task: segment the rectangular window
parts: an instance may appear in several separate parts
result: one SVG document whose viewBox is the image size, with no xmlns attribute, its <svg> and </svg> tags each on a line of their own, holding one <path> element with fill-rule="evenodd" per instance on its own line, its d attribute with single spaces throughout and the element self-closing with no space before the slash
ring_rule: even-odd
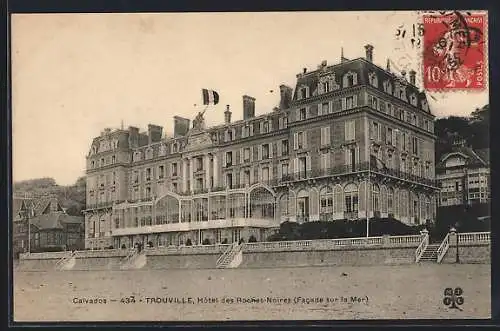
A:
<svg viewBox="0 0 500 331">
<path fill-rule="evenodd" d="M 414 137 L 413 136 L 412 143 L 412 151 L 414 155 L 418 155 L 418 138 Z"/>
<path fill-rule="evenodd" d="M 354 97 L 352 96 L 348 96 L 350 97 L 346 97 L 346 109 L 352 109 L 354 106 Z"/>
<path fill-rule="evenodd" d="M 231 166 L 232 164 L 232 152 L 226 152 L 226 166 Z"/>
<path fill-rule="evenodd" d="M 244 173 L 244 177 L 245 185 L 250 186 L 251 182 L 250 184 L 250 170 L 245 170 Z"/>
<path fill-rule="evenodd" d="M 289 168 L 288 164 L 284 163 L 283 165 L 282 163 L 282 177 L 284 177 L 288 175 L 288 168 Z"/>
<path fill-rule="evenodd" d="M 326 127 L 322 127 L 321 130 L 321 145 L 324 146 L 329 146 L 331 141 L 330 136 L 330 127 L 328 126 Z"/>
<path fill-rule="evenodd" d="M 151 168 L 146 168 L 146 181 L 150 181 L 151 179 Z"/>
<path fill-rule="evenodd" d="M 355 122 L 354 120 L 352 121 L 346 121 L 345 124 L 345 139 L 346 141 L 350 141 L 355 140 Z"/>
<path fill-rule="evenodd" d="M 245 148 L 244 151 L 244 162 L 250 162 L 250 148 Z"/>
<path fill-rule="evenodd" d="M 270 144 L 266 144 L 262 145 L 262 159 L 266 159 L 270 158 Z"/>
<path fill-rule="evenodd" d="M 307 88 L 303 87 L 305 88 L 302 88 L 300 89 L 301 93 L 301 99 L 304 99 L 308 97 L 307 94 Z"/>
<path fill-rule="evenodd" d="M 262 180 L 266 182 L 268 182 L 270 180 L 269 175 L 269 168 L 267 167 L 263 167 L 262 170 Z"/>
<path fill-rule="evenodd" d="M 302 178 L 306 178 L 307 164 L 307 158 L 305 157 L 300 157 L 299 160 L 299 177 Z"/>
<path fill-rule="evenodd" d="M 178 167 L 177 163 L 172 163 L 172 176 L 177 176 L 178 174 Z"/>
<path fill-rule="evenodd" d="M 330 113 L 329 104 L 330 103 L 324 103 L 320 106 L 322 107 L 321 110 L 321 114 L 324 115 Z"/>
<path fill-rule="evenodd" d="M 329 92 L 329 84 L 330 83 L 326 82 L 321 83 L 323 84 L 322 88 L 323 87 L 324 94 L 325 93 Z"/>
<path fill-rule="evenodd" d="M 229 189 L 232 189 L 233 187 L 233 177 L 231 173 L 228 173 L 226 176 L 226 184 Z"/>
<path fill-rule="evenodd" d="M 305 120 L 307 115 L 307 113 L 306 108 L 301 108 L 299 114 L 299 120 Z"/>
<path fill-rule="evenodd" d="M 159 179 L 163 179 L 164 177 L 164 166 L 162 165 L 160 166 L 159 167 Z"/>
<path fill-rule="evenodd" d="M 387 128 L 386 141 L 386 142 L 388 145 L 392 145 L 393 144 L 392 135 L 393 137 L 393 132 L 392 128 Z"/>
<path fill-rule="evenodd" d="M 281 152 L 283 156 L 284 156 L 288 155 L 289 151 L 288 140 L 282 140 L 281 143 Z"/>
<path fill-rule="evenodd" d="M 196 171 L 200 171 L 203 170 L 203 159 L 202 157 L 198 157 L 196 160 Z"/>
<path fill-rule="evenodd" d="M 298 149 L 302 149 L 304 145 L 303 132 L 299 132 L 297 133 Z"/>
</svg>

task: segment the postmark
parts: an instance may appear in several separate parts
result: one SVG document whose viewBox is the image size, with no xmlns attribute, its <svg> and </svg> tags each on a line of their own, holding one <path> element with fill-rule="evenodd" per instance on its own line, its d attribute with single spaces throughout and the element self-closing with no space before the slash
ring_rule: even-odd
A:
<svg viewBox="0 0 500 331">
<path fill-rule="evenodd" d="M 423 76 L 424 88 L 428 90 L 484 90 L 487 84 L 486 73 L 487 51 L 487 17 L 486 13 L 455 12 L 432 14 L 423 14 L 424 41 L 423 58 Z"/>
</svg>

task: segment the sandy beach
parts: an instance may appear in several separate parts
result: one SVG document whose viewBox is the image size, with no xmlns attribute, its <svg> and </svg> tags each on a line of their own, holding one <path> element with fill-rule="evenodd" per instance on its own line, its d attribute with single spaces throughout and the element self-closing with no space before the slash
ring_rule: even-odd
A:
<svg viewBox="0 0 500 331">
<path fill-rule="evenodd" d="M 425 318 L 436 319 L 490 318 L 490 265 L 421 264 L 417 265 L 351 267 L 315 267 L 268 269 L 157 270 L 85 272 L 86 271 L 14 272 L 14 321 L 178 321 L 273 320 L 402 319 Z M 464 302 L 458 309 L 451 309 L 443 304 L 444 290 L 448 287 L 462 287 Z"/>
</svg>

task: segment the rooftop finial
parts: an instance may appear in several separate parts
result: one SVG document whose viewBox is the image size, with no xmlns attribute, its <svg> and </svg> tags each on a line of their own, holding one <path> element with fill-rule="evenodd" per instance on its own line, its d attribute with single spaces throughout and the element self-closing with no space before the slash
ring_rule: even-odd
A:
<svg viewBox="0 0 500 331">
<path fill-rule="evenodd" d="M 122 119 L 121 122 L 121 130 L 124 130 L 124 123 Z"/>
<path fill-rule="evenodd" d="M 389 58 L 387 59 L 386 70 L 390 72 L 391 71 L 390 64 L 390 59 Z"/>
</svg>

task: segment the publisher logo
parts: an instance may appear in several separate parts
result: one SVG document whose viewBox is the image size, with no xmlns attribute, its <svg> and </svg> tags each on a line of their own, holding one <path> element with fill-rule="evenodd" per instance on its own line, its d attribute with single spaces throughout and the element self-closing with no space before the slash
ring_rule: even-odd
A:
<svg viewBox="0 0 500 331">
<path fill-rule="evenodd" d="M 457 309 L 461 311 L 463 310 L 459 307 L 459 306 L 463 305 L 464 301 L 462 288 L 458 287 L 454 288 L 456 289 L 450 288 L 446 288 L 444 291 L 444 297 L 443 301 L 444 305 L 449 307 L 451 309 Z"/>
</svg>

